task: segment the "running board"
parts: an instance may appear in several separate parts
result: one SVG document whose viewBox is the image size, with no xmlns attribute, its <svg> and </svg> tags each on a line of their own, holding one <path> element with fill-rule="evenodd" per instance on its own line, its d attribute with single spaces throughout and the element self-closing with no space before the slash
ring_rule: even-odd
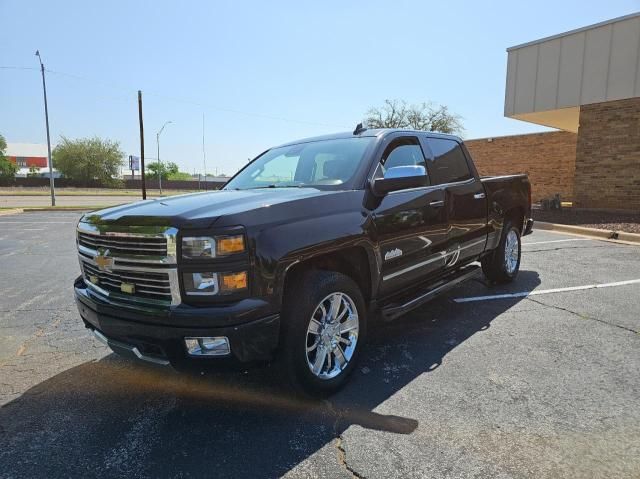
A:
<svg viewBox="0 0 640 479">
<path fill-rule="evenodd" d="M 433 285 L 429 289 L 419 292 L 417 296 L 402 304 L 393 303 L 382 308 L 381 313 L 384 320 L 389 321 L 394 319 L 422 305 L 456 286 L 462 282 L 470 279 L 477 275 L 481 270 L 480 266 L 476 265 L 470 265 L 459 270 L 449 275 Z"/>
</svg>

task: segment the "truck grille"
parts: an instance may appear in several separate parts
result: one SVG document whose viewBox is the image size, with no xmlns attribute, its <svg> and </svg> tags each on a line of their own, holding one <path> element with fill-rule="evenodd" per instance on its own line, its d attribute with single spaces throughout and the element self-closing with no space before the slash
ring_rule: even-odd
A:
<svg viewBox="0 0 640 479">
<path fill-rule="evenodd" d="M 98 250 L 98 248 L 104 248 L 117 254 L 126 255 L 142 255 L 167 256 L 167 242 L 166 238 L 135 236 L 100 235 L 78 232 L 78 244 L 94 250 Z"/>
<path fill-rule="evenodd" d="M 93 292 L 127 304 L 133 302 L 145 303 L 151 306 L 163 306 L 180 303 L 180 297 L 176 258 L 176 247 L 177 229 L 165 227 L 116 226 L 99 228 L 91 224 L 80 222 L 77 229 L 77 239 L 79 259 L 84 281 Z"/>
<path fill-rule="evenodd" d="M 156 273 L 114 270 L 112 271 L 102 271 L 96 266 L 82 260 L 82 266 L 85 279 L 98 286 L 109 291 L 122 292 L 122 284 L 133 285 L 133 295 L 155 299 L 162 299 L 171 301 L 171 288 L 169 274 L 160 272 Z"/>
</svg>

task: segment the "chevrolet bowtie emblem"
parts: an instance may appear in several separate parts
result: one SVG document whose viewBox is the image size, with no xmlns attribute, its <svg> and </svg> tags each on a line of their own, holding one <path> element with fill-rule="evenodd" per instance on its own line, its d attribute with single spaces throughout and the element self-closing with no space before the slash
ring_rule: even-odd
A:
<svg viewBox="0 0 640 479">
<path fill-rule="evenodd" d="M 113 258 L 106 256 L 102 255 L 98 255 L 94 257 L 94 260 L 96 264 L 101 271 L 105 271 L 110 270 L 110 269 L 113 265 L 114 261 Z"/>
</svg>

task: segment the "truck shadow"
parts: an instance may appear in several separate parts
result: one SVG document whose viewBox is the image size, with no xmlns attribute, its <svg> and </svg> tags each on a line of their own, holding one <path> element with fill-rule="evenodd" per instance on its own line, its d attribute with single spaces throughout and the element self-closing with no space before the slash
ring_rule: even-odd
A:
<svg viewBox="0 0 640 479">
<path fill-rule="evenodd" d="M 341 467 L 338 437 L 351 425 L 398 434 L 411 434 L 419 425 L 406 411 L 398 415 L 379 414 L 375 409 L 418 377 L 441 367 L 445 356 L 472 336 L 488 329 L 495 318 L 516 305 L 522 298 L 466 304 L 455 303 L 451 298 L 535 289 L 540 283 L 537 273 L 522 270 L 516 284 L 488 289 L 481 281 L 474 281 L 389 324 L 384 324 L 372 331 L 358 368 L 346 388 L 327 401 L 296 397 L 278 382 L 280 375 L 273 365 L 243 373 L 218 374 L 195 377 L 122 359 L 112 354 L 96 362 L 88 362 L 67 370 L 31 388 L 17 399 L 0 408 L 0 438 L 3 469 L 12 477 L 48 476 L 119 477 L 126 475 L 141 477 L 211 476 L 216 477 L 279 477 L 317 452 L 331 455 L 332 467 Z M 331 477 L 332 468 L 323 472 Z"/>
</svg>

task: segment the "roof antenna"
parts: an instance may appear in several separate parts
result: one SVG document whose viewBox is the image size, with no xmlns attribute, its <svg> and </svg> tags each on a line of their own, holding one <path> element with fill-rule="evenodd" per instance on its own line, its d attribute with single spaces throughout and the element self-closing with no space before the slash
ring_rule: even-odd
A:
<svg viewBox="0 0 640 479">
<path fill-rule="evenodd" d="M 353 135 L 358 135 L 363 132 L 366 131 L 367 128 L 364 126 L 363 125 L 362 121 L 361 123 L 358 123 L 354 131 L 353 130 Z"/>
</svg>

